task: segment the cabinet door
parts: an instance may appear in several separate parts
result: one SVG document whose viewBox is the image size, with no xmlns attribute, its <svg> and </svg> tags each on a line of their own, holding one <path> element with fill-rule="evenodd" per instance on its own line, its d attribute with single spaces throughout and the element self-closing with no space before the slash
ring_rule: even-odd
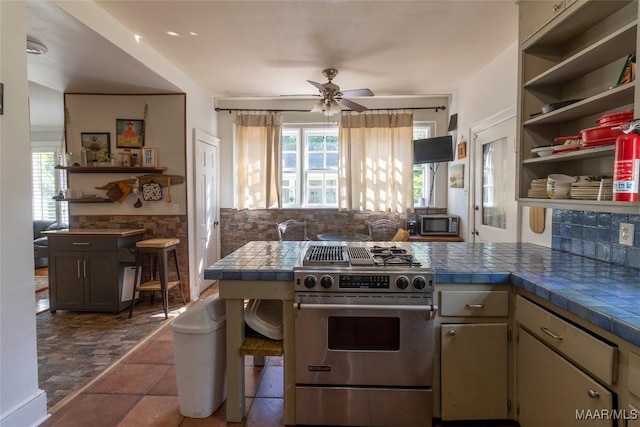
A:
<svg viewBox="0 0 640 427">
<path fill-rule="evenodd" d="M 519 11 L 519 37 L 521 42 L 528 38 L 553 19 L 565 9 L 565 0 L 546 1 L 534 0 L 524 0 L 518 3 Z"/>
<path fill-rule="evenodd" d="M 507 323 L 487 324 L 441 324 L 441 366 L 442 420 L 506 419 L 508 415 L 508 385 L 507 381 L 508 369 L 507 360 L 508 356 Z"/>
<path fill-rule="evenodd" d="M 83 260 L 82 271 L 85 280 L 84 287 L 84 308 L 88 310 L 111 311 L 117 312 L 119 299 L 118 270 L 115 254 L 112 252 L 85 252 Z"/>
<path fill-rule="evenodd" d="M 516 382 L 518 413 L 518 420 L 521 427 L 560 426 L 566 427 L 605 426 L 613 426 L 613 418 L 600 416 L 604 411 L 613 409 L 612 393 L 554 351 L 524 330 L 520 328 L 517 350 Z"/>
<path fill-rule="evenodd" d="M 77 252 L 52 252 L 50 256 L 50 308 L 52 312 L 57 309 L 72 310 L 80 310 L 84 307 L 83 293 L 82 260 L 82 254 Z"/>
</svg>

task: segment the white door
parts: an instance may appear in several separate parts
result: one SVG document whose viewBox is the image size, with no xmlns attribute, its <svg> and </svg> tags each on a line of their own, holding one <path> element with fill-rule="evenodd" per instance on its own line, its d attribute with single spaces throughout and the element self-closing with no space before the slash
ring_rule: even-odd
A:
<svg viewBox="0 0 640 427">
<path fill-rule="evenodd" d="M 476 132 L 472 129 L 472 137 L 474 170 L 473 177 L 473 214 L 472 241 L 477 242 L 519 242 L 518 211 L 518 205 L 516 199 L 516 155 L 515 150 L 516 120 L 513 116 Z"/>
<path fill-rule="evenodd" d="M 198 294 L 211 285 L 212 281 L 204 280 L 204 269 L 217 261 L 220 257 L 219 210 L 219 179 L 218 175 L 219 167 L 219 139 L 195 129 L 194 133 L 196 166 L 195 171 L 195 187 L 196 231 L 197 251 L 196 255 L 198 275 Z"/>
</svg>

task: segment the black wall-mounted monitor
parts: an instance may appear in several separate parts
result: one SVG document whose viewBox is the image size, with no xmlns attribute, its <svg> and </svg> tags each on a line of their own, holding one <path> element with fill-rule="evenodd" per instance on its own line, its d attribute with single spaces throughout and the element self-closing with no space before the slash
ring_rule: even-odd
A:
<svg viewBox="0 0 640 427">
<path fill-rule="evenodd" d="M 454 161 L 453 139 L 451 135 L 436 137 L 414 140 L 413 143 L 414 164 L 445 162 Z"/>
</svg>

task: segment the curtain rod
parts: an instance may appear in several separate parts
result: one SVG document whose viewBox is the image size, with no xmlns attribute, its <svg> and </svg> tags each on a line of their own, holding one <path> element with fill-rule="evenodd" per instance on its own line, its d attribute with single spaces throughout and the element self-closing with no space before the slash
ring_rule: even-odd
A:
<svg viewBox="0 0 640 427">
<path fill-rule="evenodd" d="M 310 110 L 294 109 L 254 109 L 232 108 L 222 108 L 216 107 L 215 112 L 228 111 L 229 113 L 234 112 L 311 112 Z M 435 106 L 433 107 L 419 107 L 397 108 L 386 108 L 368 109 L 365 111 L 391 111 L 414 110 L 434 110 L 437 112 L 440 110 L 446 110 L 446 106 Z M 345 112 L 351 112 L 356 110 L 350 110 L 342 110 Z"/>
</svg>

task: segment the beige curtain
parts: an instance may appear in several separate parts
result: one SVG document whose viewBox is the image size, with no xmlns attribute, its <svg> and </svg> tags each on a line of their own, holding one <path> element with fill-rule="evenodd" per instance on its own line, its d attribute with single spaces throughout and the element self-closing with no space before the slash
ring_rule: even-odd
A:
<svg viewBox="0 0 640 427">
<path fill-rule="evenodd" d="M 339 141 L 340 164 L 339 171 L 339 208 L 346 210 L 364 210 L 382 212 L 395 212 L 402 213 L 413 209 L 413 113 L 384 113 L 378 114 L 343 115 L 340 120 Z"/>
<path fill-rule="evenodd" d="M 263 209 L 281 206 L 280 196 L 281 180 L 281 158 L 282 116 L 276 112 L 268 114 L 237 114 L 234 125 L 234 141 L 236 164 L 236 203 L 238 209 Z"/>
</svg>

